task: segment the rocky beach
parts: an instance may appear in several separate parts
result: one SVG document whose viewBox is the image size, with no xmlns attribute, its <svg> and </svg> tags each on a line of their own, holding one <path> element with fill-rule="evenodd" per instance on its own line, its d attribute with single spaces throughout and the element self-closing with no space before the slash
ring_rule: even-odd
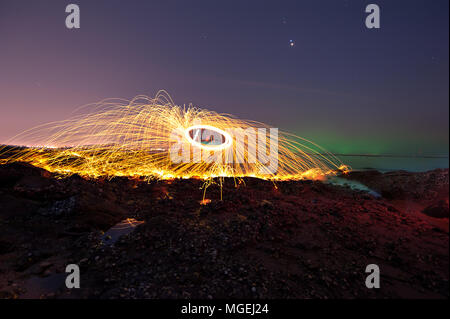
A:
<svg viewBox="0 0 450 319">
<path fill-rule="evenodd" d="M 296 181 L 274 182 L 249 178 L 224 180 L 221 199 L 221 188 L 217 185 L 209 186 L 203 201 L 203 181 L 194 179 L 154 180 L 148 181 L 136 178 L 88 179 L 75 175 L 62 177 L 24 163 L 0 164 L 0 298 L 215 298 L 347 298 L 449 298 L 449 184 L 448 169 L 417 173 L 401 171 L 382 173 L 375 171 L 356 171 L 340 176 L 341 185 L 318 181 Z M 81 289 L 67 289 L 64 283 L 67 264 L 79 264 L 81 275 Z M 367 289 L 365 285 L 367 264 L 378 264 L 381 275 L 381 289 Z M 370 192 L 346 185 L 345 181 L 364 184 Z"/>
</svg>

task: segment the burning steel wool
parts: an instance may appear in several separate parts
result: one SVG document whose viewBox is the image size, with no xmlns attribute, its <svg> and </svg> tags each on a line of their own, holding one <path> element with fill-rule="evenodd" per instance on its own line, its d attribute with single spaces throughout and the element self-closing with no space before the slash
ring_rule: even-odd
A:
<svg viewBox="0 0 450 319">
<path fill-rule="evenodd" d="M 77 174 L 88 177 L 134 176 L 163 179 L 180 178 L 197 178 L 209 180 L 215 177 L 253 177 L 276 180 L 299 179 L 316 179 L 347 169 L 337 158 L 317 145 L 300 137 L 274 129 L 263 123 L 237 119 L 227 114 L 220 114 L 191 106 L 183 107 L 175 105 L 166 91 L 161 91 L 153 98 L 138 96 L 131 101 L 111 99 L 83 107 L 78 111 L 82 113 L 64 121 L 46 124 L 29 130 L 18 135 L 8 142 L 12 145 L 24 145 L 28 147 L 0 148 L 0 164 L 21 161 L 61 174 Z"/>
</svg>

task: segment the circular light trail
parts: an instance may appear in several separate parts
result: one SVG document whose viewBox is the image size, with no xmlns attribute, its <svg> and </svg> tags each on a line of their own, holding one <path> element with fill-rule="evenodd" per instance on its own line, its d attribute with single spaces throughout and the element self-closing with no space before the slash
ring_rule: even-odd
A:
<svg viewBox="0 0 450 319">
<path fill-rule="evenodd" d="M 213 126 L 209 125 L 195 125 L 190 127 L 185 130 L 185 136 L 188 141 L 193 145 L 200 148 L 211 151 L 217 151 L 221 150 L 226 149 L 232 145 L 232 139 L 230 135 L 225 131 Z M 215 141 L 214 135 L 208 136 L 214 138 L 211 140 L 204 141 L 202 137 L 205 137 L 205 131 L 211 131 L 220 135 L 221 139 L 220 144 L 208 144 Z M 190 135 L 192 131 L 192 136 Z"/>
</svg>

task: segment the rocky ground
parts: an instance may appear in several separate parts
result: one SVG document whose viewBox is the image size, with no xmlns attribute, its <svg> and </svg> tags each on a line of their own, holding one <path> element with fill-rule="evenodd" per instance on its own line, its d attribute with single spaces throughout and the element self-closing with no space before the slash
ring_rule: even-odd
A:
<svg viewBox="0 0 450 319">
<path fill-rule="evenodd" d="M 223 201 L 220 200 L 220 188 L 214 184 L 207 189 L 206 198 L 211 200 L 201 204 L 203 182 L 198 180 L 145 181 L 116 178 L 109 180 L 89 180 L 76 176 L 59 178 L 44 170 L 20 163 L 0 165 L 0 298 L 449 298 L 448 169 L 423 173 L 396 172 L 383 174 L 373 171 L 353 172 L 343 178 L 360 182 L 382 195 L 378 198 L 366 192 L 320 182 L 298 181 L 275 183 L 249 178 L 237 183 L 232 179 L 226 179 L 223 186 Z M 107 230 L 126 218 L 144 222 L 114 242 Z M 81 271 L 81 288 L 68 290 L 64 285 L 66 264 L 79 264 Z M 373 262 L 381 268 L 381 289 L 367 289 L 365 285 L 365 267 Z"/>
</svg>

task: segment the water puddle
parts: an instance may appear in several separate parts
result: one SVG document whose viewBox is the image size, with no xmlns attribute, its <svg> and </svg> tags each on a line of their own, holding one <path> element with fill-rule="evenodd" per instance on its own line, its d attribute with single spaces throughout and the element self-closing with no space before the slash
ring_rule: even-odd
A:
<svg viewBox="0 0 450 319">
<path fill-rule="evenodd" d="M 364 191 L 373 196 L 379 198 L 382 196 L 377 192 L 369 188 L 365 185 L 359 182 L 332 176 L 334 177 L 329 177 L 325 183 L 327 183 L 333 185 L 342 186 L 346 186 L 352 189 L 353 190 L 357 190 Z"/>
<path fill-rule="evenodd" d="M 65 282 L 67 274 L 63 273 L 55 273 L 57 274 L 52 274 L 46 277 L 32 277 L 25 282 L 24 287 L 26 291 L 22 294 L 20 296 L 21 299 L 39 299 L 43 296 L 48 294 L 57 292 L 61 288 L 65 287 Z"/>
<path fill-rule="evenodd" d="M 128 234 L 134 231 L 135 228 L 139 225 L 144 223 L 144 221 L 139 221 L 133 218 L 128 218 L 120 222 L 111 228 L 106 232 L 104 234 L 101 238 L 103 244 L 108 245 L 113 245 L 120 237 Z"/>
</svg>

